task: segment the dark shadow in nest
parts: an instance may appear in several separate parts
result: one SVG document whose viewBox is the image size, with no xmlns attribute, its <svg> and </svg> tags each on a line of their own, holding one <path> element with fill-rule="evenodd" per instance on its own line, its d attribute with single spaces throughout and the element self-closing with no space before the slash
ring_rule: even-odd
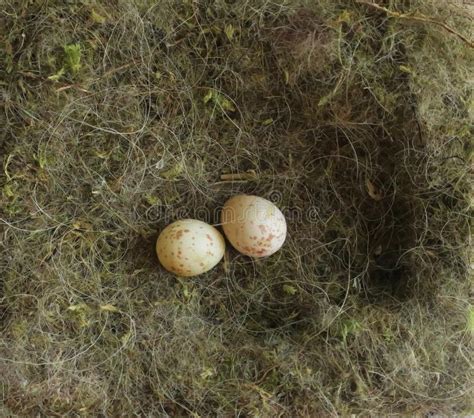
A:
<svg viewBox="0 0 474 418">
<path fill-rule="evenodd" d="M 158 276 L 164 272 L 160 264 L 155 249 L 159 230 L 155 233 L 150 235 L 138 235 L 127 244 L 126 253 L 122 261 L 123 267 L 127 273 L 123 276 L 124 280 L 122 284 L 124 290 L 127 294 L 127 297 L 140 298 L 139 294 L 151 299 L 155 296 L 153 293 L 161 291 L 162 287 L 156 288 L 157 279 L 164 279 Z"/>
<path fill-rule="evenodd" d="M 410 249 L 416 247 L 415 220 L 416 209 L 409 180 L 400 175 L 394 180 L 397 173 L 403 172 L 404 168 L 400 167 L 397 161 L 397 157 L 403 148 L 403 140 L 391 146 L 383 143 L 379 146 L 387 148 L 379 154 L 378 164 L 386 170 L 379 175 L 380 183 L 391 184 L 385 192 L 389 194 L 378 202 L 369 197 L 366 204 L 361 206 L 363 216 L 372 220 L 367 221 L 368 263 L 368 269 L 361 282 L 365 299 L 370 303 L 391 305 L 400 303 L 417 296 L 415 288 L 412 284 L 415 275 L 410 262 Z"/>
<path fill-rule="evenodd" d="M 400 254 L 398 250 L 392 252 L 388 251 L 374 258 L 370 272 L 365 284 L 365 291 L 368 301 L 375 303 L 384 300 L 388 298 L 397 301 L 402 301 L 410 297 L 410 293 L 408 285 L 410 273 L 409 267 L 401 265 Z"/>
<path fill-rule="evenodd" d="M 391 141 L 381 141 L 376 143 L 372 154 L 377 168 L 371 173 L 367 173 L 373 177 L 363 184 L 364 192 L 360 197 L 359 212 L 358 217 L 364 219 L 365 231 L 359 230 L 362 240 L 366 245 L 366 264 L 367 268 L 360 281 L 363 295 L 368 303 L 391 305 L 400 303 L 417 296 L 411 282 L 414 275 L 410 260 L 410 250 L 416 246 L 415 216 L 416 206 L 411 181 L 404 176 L 405 169 L 400 157 L 406 144 L 406 139 L 402 136 Z"/>
<path fill-rule="evenodd" d="M 254 306 L 254 310 L 250 312 L 246 320 L 246 326 L 256 333 L 265 333 L 278 331 L 279 333 L 287 335 L 300 332 L 306 328 L 313 317 L 315 311 L 311 303 L 301 303 L 299 300 L 285 301 L 283 295 L 280 299 L 278 296 L 264 304 L 258 304 L 258 306 Z"/>
<path fill-rule="evenodd" d="M 148 269 L 156 269 L 159 263 L 157 257 L 155 249 L 156 243 L 158 236 L 159 230 L 157 233 L 150 236 L 142 236 L 133 241 L 127 252 L 130 259 L 133 260 L 133 264 L 137 266 Z"/>
<path fill-rule="evenodd" d="M 410 254 L 412 249 L 416 247 L 416 214 L 421 212 L 414 194 L 416 190 L 406 172 L 405 163 L 416 164 L 415 157 L 407 157 L 410 161 L 404 160 L 409 136 L 404 132 L 398 132 L 394 129 L 391 133 L 398 136 L 387 138 L 382 129 L 367 128 L 357 133 L 357 137 L 349 138 L 338 134 L 339 128 L 332 132 L 328 130 L 321 141 L 314 147 L 314 178 L 307 180 L 307 186 L 318 199 L 315 204 L 324 219 L 328 219 L 327 225 L 321 225 L 322 235 L 317 238 L 325 245 L 326 252 L 321 258 L 327 271 L 318 272 L 315 265 L 315 274 L 321 278 L 328 277 L 333 287 L 337 284 L 338 292 L 327 291 L 332 303 L 339 305 L 345 301 L 347 291 L 360 294 L 368 303 L 390 305 L 396 305 L 415 297 L 419 297 L 415 284 L 416 276 Z M 313 263 L 309 256 L 304 263 Z"/>
</svg>

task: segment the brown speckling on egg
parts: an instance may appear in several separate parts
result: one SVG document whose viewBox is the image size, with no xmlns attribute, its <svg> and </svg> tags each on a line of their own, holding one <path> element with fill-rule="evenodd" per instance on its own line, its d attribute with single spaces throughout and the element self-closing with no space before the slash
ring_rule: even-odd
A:
<svg viewBox="0 0 474 418">
<path fill-rule="evenodd" d="M 224 206 L 224 209 L 233 210 L 244 215 L 233 222 L 222 222 L 224 231 L 232 245 L 238 250 L 251 256 L 258 257 L 271 255 L 281 247 L 283 239 L 286 235 L 286 224 L 284 216 L 272 202 L 257 196 L 240 195 L 228 200 Z M 279 234 L 278 241 L 276 239 Z"/>
<path fill-rule="evenodd" d="M 213 241 L 214 234 L 219 235 L 219 232 L 215 228 L 200 221 L 194 220 L 177 221 L 176 225 L 164 230 L 157 240 L 156 251 L 162 265 L 168 270 L 178 275 L 187 277 L 200 274 L 212 268 L 220 259 L 224 254 L 224 241 Z M 189 253 L 202 257 L 202 260 L 190 258 Z M 203 238 L 207 244 L 206 246 L 198 245 Z"/>
</svg>

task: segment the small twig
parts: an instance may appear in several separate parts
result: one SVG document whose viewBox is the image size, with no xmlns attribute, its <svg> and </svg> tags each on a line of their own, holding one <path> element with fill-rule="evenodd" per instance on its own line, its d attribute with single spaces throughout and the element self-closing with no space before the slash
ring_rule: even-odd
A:
<svg viewBox="0 0 474 418">
<path fill-rule="evenodd" d="M 255 171 L 251 170 L 250 171 L 243 173 L 238 173 L 222 174 L 221 176 L 221 180 L 224 181 L 230 181 L 251 180 L 255 180 L 257 177 Z"/>
<path fill-rule="evenodd" d="M 97 79 L 109 77 L 111 75 L 117 72 L 127 68 L 137 63 L 137 61 L 135 60 L 133 61 L 125 64 L 116 68 L 112 68 L 112 69 L 106 72 L 101 76 Z"/>
<path fill-rule="evenodd" d="M 383 12 L 392 17 L 397 18 L 415 21 L 434 24 L 441 27 L 448 32 L 456 36 L 468 45 L 469 47 L 474 48 L 474 42 L 444 23 L 431 18 L 424 15 L 412 15 L 404 14 L 390 10 L 384 7 L 366 0 L 356 0 L 357 3 L 366 5 Z"/>
<path fill-rule="evenodd" d="M 82 87 L 78 84 L 65 84 L 55 90 L 57 91 L 55 92 L 59 92 L 74 88 L 85 93 L 91 93 L 90 91 Z M 48 82 L 52 82 L 52 80 L 40 75 L 38 75 L 28 71 L 18 71 L 18 73 L 28 78 L 42 80 L 40 81 Z M 56 83 L 58 82 L 54 82 L 52 83 Z"/>
<path fill-rule="evenodd" d="M 70 89 L 71 88 L 75 88 L 80 91 L 87 93 L 90 93 L 90 91 L 79 86 L 80 85 L 73 84 L 69 84 L 71 85 L 66 85 L 61 87 L 57 89 L 56 88 L 56 92 L 59 92 Z"/>
<path fill-rule="evenodd" d="M 43 79 L 44 78 L 40 76 L 31 72 L 27 71 L 18 71 L 19 74 L 21 74 L 26 77 L 35 79 L 39 78 Z"/>
</svg>

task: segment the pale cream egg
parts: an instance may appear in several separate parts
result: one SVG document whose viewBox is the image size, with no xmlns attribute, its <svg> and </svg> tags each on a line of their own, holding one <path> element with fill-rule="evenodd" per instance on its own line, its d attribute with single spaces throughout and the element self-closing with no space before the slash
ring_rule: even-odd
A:
<svg viewBox="0 0 474 418">
<path fill-rule="evenodd" d="M 202 221 L 191 219 L 179 220 L 169 225 L 162 231 L 157 240 L 156 247 L 156 251 L 160 262 L 165 269 L 179 276 L 188 277 L 195 276 L 208 271 L 218 264 L 225 252 L 225 240 L 219 231 L 212 226 Z"/>
<path fill-rule="evenodd" d="M 221 218 L 222 226 L 225 234 L 230 242 L 239 252 L 252 257 L 265 257 L 273 254 L 281 248 L 286 238 L 287 228 L 285 217 L 281 211 L 271 202 L 261 197 L 249 195 L 237 195 L 228 200 L 224 205 Z"/>
</svg>

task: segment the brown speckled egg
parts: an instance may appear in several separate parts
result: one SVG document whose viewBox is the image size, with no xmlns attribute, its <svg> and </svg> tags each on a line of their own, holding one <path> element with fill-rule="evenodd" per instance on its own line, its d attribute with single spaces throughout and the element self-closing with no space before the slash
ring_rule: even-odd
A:
<svg viewBox="0 0 474 418">
<path fill-rule="evenodd" d="M 225 247 L 225 241 L 223 237 L 216 228 L 208 224 L 198 220 L 190 219 L 183 219 L 175 222 L 167 226 L 161 233 L 158 238 L 156 245 L 156 251 L 160 262 L 165 269 L 179 276 L 188 277 L 198 275 L 208 271 L 218 264 L 224 255 Z"/>
<path fill-rule="evenodd" d="M 249 195 L 239 195 L 233 197 L 226 202 L 223 208 L 221 220 L 224 232 L 230 242 L 239 252 L 252 257 L 265 257 L 274 253 L 279 250 L 285 241 L 287 229 L 285 217 L 279 209 L 271 202 L 261 197 Z"/>
</svg>

